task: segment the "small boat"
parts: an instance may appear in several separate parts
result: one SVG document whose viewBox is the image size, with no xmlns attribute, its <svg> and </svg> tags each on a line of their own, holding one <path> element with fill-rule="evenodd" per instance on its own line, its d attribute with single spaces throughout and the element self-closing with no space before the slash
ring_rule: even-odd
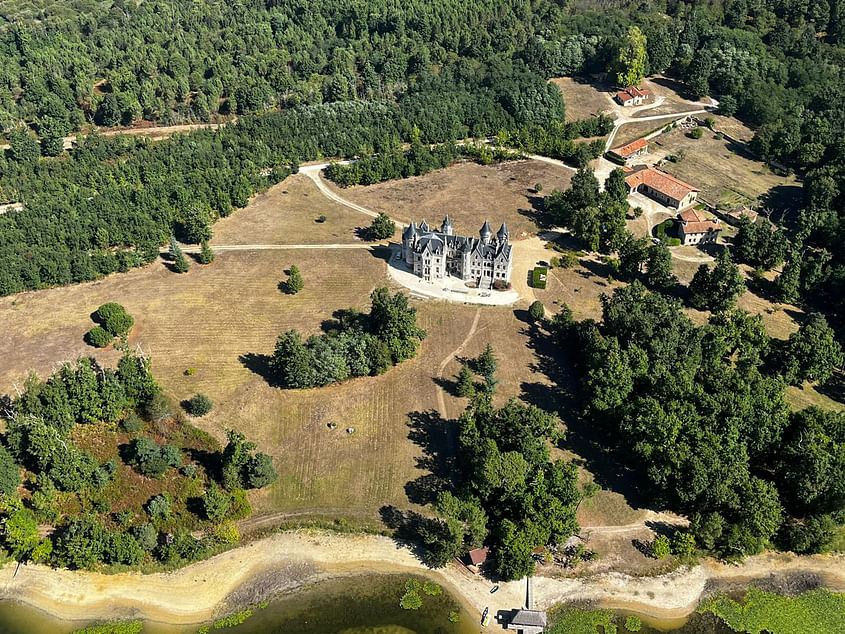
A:
<svg viewBox="0 0 845 634">
<path fill-rule="evenodd" d="M 498 591 L 500 587 L 498 584 L 496 584 L 489 590 L 490 594 L 492 594 Z"/>
<path fill-rule="evenodd" d="M 481 621 L 481 625 L 486 627 L 490 624 L 491 618 L 491 617 L 489 613 L 489 607 L 485 607 L 485 608 L 482 615 Z"/>
</svg>

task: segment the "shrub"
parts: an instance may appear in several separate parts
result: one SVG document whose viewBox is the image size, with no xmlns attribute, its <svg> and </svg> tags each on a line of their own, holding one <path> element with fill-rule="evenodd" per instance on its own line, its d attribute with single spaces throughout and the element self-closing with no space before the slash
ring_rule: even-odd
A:
<svg viewBox="0 0 845 634">
<path fill-rule="evenodd" d="M 100 306 L 97 311 L 96 315 L 99 322 L 106 330 L 114 336 L 122 336 L 126 335 L 134 324 L 134 319 L 128 314 L 123 306 L 114 302 L 110 302 Z"/>
<path fill-rule="evenodd" d="M 194 478 L 197 473 L 197 467 L 193 464 L 185 464 L 180 470 L 183 475 L 188 478 Z"/>
<path fill-rule="evenodd" d="M 178 467 L 181 462 L 181 451 L 175 446 L 166 444 L 160 447 L 150 437 L 142 436 L 131 441 L 128 450 L 128 463 L 136 466 L 139 472 L 145 476 L 160 478 L 169 467 Z"/>
<path fill-rule="evenodd" d="M 625 629 L 631 632 L 639 632 L 642 627 L 642 622 L 637 616 L 633 615 L 629 615 L 626 619 L 625 624 Z"/>
<path fill-rule="evenodd" d="M 229 510 L 231 503 L 230 497 L 215 484 L 213 483 L 206 492 L 203 501 L 204 511 L 207 519 L 211 521 L 215 522 L 223 518 Z"/>
<path fill-rule="evenodd" d="M 325 215 L 319 215 L 315 220 L 316 223 L 324 223 L 327 219 Z"/>
<path fill-rule="evenodd" d="M 671 551 L 669 538 L 664 535 L 658 535 L 651 544 L 651 556 L 657 559 L 662 559 L 669 555 Z"/>
<path fill-rule="evenodd" d="M 542 192 L 543 188 L 543 187 L 542 183 L 538 183 L 540 182 L 536 183 L 534 189 L 536 190 L 534 191 L 538 193 Z"/>
<path fill-rule="evenodd" d="M 696 127 L 689 132 L 689 136 L 694 139 L 701 139 L 704 133 L 703 129 L 699 127 Z"/>
<path fill-rule="evenodd" d="M 212 410 L 213 404 L 210 398 L 204 394 L 198 393 L 187 401 L 186 408 L 189 414 L 198 417 L 204 416 Z"/>
<path fill-rule="evenodd" d="M 133 411 L 129 411 L 119 425 L 125 432 L 134 433 L 140 432 L 143 426 L 143 422 L 139 416 Z"/>
<path fill-rule="evenodd" d="M 427 579 L 423 584 L 423 589 L 424 593 L 430 596 L 436 596 L 441 595 L 443 591 L 441 586 L 434 582 Z"/>
<path fill-rule="evenodd" d="M 91 345 L 97 348 L 104 348 L 111 344 L 114 338 L 107 330 L 100 326 L 95 326 L 90 329 L 86 335 L 86 342 Z"/>
<path fill-rule="evenodd" d="M 151 519 L 167 519 L 169 516 L 171 508 L 171 499 L 169 494 L 165 492 L 157 495 L 150 499 L 146 506 L 146 511 Z"/>
<path fill-rule="evenodd" d="M 680 238 L 669 238 L 668 242 L 668 246 L 672 247 L 673 246 L 680 246 L 681 242 Z"/>
<path fill-rule="evenodd" d="M 530 318 L 535 322 L 540 321 L 545 317 L 545 312 L 544 305 L 539 300 L 535 300 L 530 306 L 528 311 Z"/>
</svg>

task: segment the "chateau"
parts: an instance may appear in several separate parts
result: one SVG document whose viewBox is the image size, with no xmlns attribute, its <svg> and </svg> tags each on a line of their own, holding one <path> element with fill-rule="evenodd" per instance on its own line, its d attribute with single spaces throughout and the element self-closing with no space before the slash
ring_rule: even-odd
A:
<svg viewBox="0 0 845 634">
<path fill-rule="evenodd" d="M 495 236 L 486 220 L 480 231 L 479 238 L 455 236 L 450 219 L 446 216 L 440 229 L 431 229 L 424 220 L 418 227 L 413 223 L 404 229 L 402 237 L 402 258 L 416 275 L 427 281 L 442 279 L 449 275 L 456 277 L 464 281 L 477 283 L 478 288 L 489 289 L 496 282 L 509 283 L 512 267 L 512 247 L 509 243 L 509 233 L 504 222 Z"/>
</svg>

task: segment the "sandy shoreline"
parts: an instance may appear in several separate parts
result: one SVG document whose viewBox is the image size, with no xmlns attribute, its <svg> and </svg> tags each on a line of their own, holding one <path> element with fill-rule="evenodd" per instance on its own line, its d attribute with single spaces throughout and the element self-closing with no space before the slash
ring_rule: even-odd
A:
<svg viewBox="0 0 845 634">
<path fill-rule="evenodd" d="M 408 547 L 384 536 L 342 535 L 313 531 L 299 531 L 275 534 L 173 572 L 148 574 L 124 573 L 110 575 L 81 571 L 55 570 L 44 566 L 26 565 L 14 578 L 15 564 L 0 568 L 0 598 L 20 601 L 63 620 L 84 621 L 135 618 L 175 625 L 188 625 L 208 621 L 241 605 L 258 602 L 283 592 L 334 577 L 367 572 L 410 572 L 427 575 L 444 584 L 468 609 L 479 613 L 488 605 L 492 613 L 523 606 L 525 594 L 525 582 L 502 583 L 498 593 L 490 595 L 490 583 L 455 564 L 438 571 L 429 571 L 413 554 Z M 741 567 L 708 561 L 691 570 L 686 569 L 658 577 L 635 578 L 615 573 L 575 579 L 558 579 L 540 576 L 534 579 L 534 600 L 536 607 L 547 608 L 562 602 L 585 602 L 606 607 L 631 610 L 656 618 L 681 618 L 693 612 L 709 583 L 764 579 L 776 574 L 803 573 L 817 574 L 826 586 L 838 591 L 845 591 L 845 555 L 800 557 L 781 554 L 768 554 L 748 559 Z"/>
</svg>

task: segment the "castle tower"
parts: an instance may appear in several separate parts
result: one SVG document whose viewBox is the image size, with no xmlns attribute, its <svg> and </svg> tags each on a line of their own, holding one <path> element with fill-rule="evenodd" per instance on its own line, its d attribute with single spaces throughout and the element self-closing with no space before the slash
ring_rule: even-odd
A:
<svg viewBox="0 0 845 634">
<path fill-rule="evenodd" d="M 503 244 L 507 244 L 509 240 L 509 233 L 505 223 L 503 222 L 500 228 L 497 233 L 497 238 L 499 242 Z"/>
<path fill-rule="evenodd" d="M 416 226 L 414 222 L 413 222 L 403 230 L 402 241 L 403 246 L 402 251 L 403 259 L 407 265 L 413 265 L 413 251 L 416 241 L 418 235 Z"/>
<path fill-rule="evenodd" d="M 490 228 L 489 224 L 486 220 L 479 233 L 481 241 L 484 245 L 489 244 L 493 235 L 492 229 Z"/>
<path fill-rule="evenodd" d="M 449 236 L 453 235 L 453 227 L 450 219 L 447 214 L 441 226 L 441 232 L 445 235 Z"/>
</svg>

